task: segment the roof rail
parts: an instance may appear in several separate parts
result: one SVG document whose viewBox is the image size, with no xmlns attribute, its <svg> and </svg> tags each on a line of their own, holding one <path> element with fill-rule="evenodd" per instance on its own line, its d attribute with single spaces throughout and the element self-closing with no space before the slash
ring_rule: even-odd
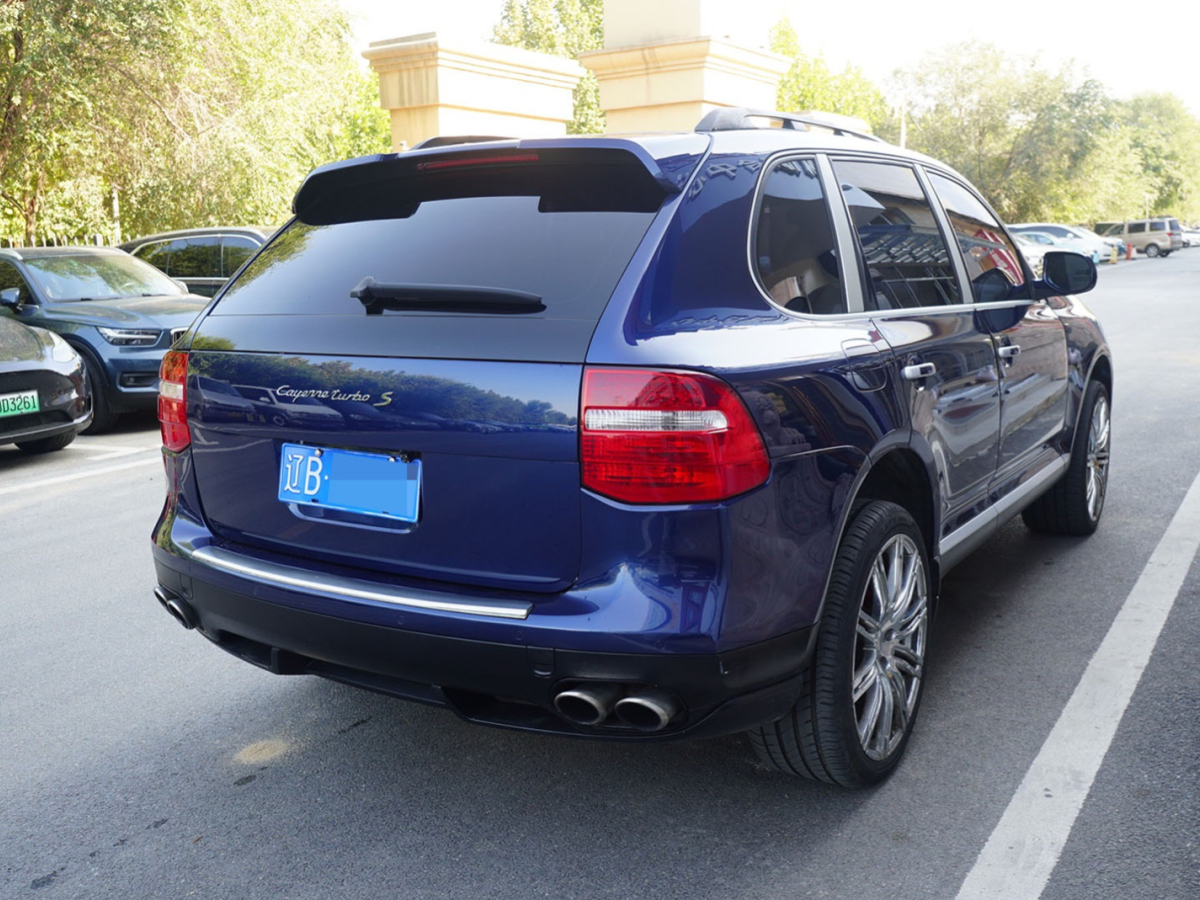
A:
<svg viewBox="0 0 1200 900">
<path fill-rule="evenodd" d="M 715 109 L 705 115 L 695 128 L 696 132 L 710 132 L 754 129 L 762 126 L 750 124 L 749 120 L 762 118 L 779 120 L 783 129 L 796 130 L 798 125 L 804 126 L 803 130 L 810 131 L 815 128 L 841 136 L 850 136 L 881 143 L 885 143 L 882 139 L 867 132 L 846 127 L 831 118 L 825 118 L 820 114 L 801 115 L 788 112 L 756 110 L 736 107 Z"/>
<path fill-rule="evenodd" d="M 509 141 L 517 140 L 517 138 L 510 136 L 478 135 L 459 135 L 457 136 L 437 136 L 425 139 L 413 146 L 411 150 L 426 149 L 453 145 L 486 142 Z"/>
</svg>

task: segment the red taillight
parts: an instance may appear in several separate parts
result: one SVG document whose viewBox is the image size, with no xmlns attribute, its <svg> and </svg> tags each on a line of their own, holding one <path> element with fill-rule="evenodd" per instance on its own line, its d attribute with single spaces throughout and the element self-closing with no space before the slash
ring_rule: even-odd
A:
<svg viewBox="0 0 1200 900">
<path fill-rule="evenodd" d="M 158 411 L 163 447 L 169 450 L 179 452 L 190 445 L 190 437 L 187 421 L 185 388 L 188 364 L 187 352 L 167 351 L 160 368 Z"/>
<path fill-rule="evenodd" d="M 734 389 L 721 380 L 706 374 L 622 369 L 587 369 L 584 374 L 581 423 L 582 486 L 600 494 L 630 503 L 690 503 L 720 501 L 761 485 L 769 475 L 769 461 L 757 426 Z"/>
<path fill-rule="evenodd" d="M 511 153 L 502 155 L 482 156 L 471 156 L 417 163 L 417 171 L 430 171 L 477 166 L 488 166 L 537 162 L 541 159 L 537 153 L 530 153 L 516 154 Z"/>
</svg>

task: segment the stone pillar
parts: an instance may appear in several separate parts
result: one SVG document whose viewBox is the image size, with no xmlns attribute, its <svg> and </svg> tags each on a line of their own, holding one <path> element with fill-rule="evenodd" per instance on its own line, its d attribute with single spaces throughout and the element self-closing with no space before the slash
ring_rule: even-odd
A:
<svg viewBox="0 0 1200 900">
<path fill-rule="evenodd" d="M 371 43 L 363 55 L 380 78 L 381 106 L 390 111 L 393 149 L 400 150 L 433 136 L 471 134 L 522 137 L 551 137 L 565 135 L 567 123 L 573 118 L 573 90 L 585 71 L 574 61 L 522 49 L 459 38 L 444 39 L 433 32 Z"/>
<path fill-rule="evenodd" d="M 595 73 L 600 85 L 600 100 L 609 133 L 692 130 L 702 117 L 714 108 L 736 106 L 774 110 L 778 83 L 790 66 L 790 60 L 762 48 L 768 37 L 770 23 L 747 12 L 746 5 L 720 0 L 604 0 L 605 48 L 581 55 L 580 61 Z"/>
</svg>

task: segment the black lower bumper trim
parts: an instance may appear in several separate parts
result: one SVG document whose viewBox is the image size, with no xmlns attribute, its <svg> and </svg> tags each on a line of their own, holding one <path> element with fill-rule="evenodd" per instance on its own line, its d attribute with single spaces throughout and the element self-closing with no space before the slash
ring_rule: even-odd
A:
<svg viewBox="0 0 1200 900">
<path fill-rule="evenodd" d="M 516 729 L 606 739 L 651 740 L 729 734 L 781 717 L 798 697 L 816 629 L 805 629 L 721 654 L 640 654 L 592 652 L 479 641 L 417 632 L 342 619 L 272 603 L 189 579 L 184 594 L 203 634 L 231 654 L 277 674 L 309 674 L 418 702 L 447 707 L 469 721 Z M 679 696 L 687 713 L 663 731 L 649 734 L 611 724 L 589 728 L 566 721 L 555 712 L 552 699 L 564 683 L 588 681 L 660 686 Z M 180 574 L 156 560 L 160 583 L 169 590 L 182 590 Z"/>
</svg>

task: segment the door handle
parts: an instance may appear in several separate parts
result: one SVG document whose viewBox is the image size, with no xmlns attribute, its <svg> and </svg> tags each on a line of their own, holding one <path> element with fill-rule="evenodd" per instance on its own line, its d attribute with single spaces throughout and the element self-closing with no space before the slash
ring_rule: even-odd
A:
<svg viewBox="0 0 1200 900">
<path fill-rule="evenodd" d="M 1019 345 L 1008 345 L 999 348 L 998 352 L 999 358 L 1010 360 L 1019 355 L 1021 349 Z"/>
<path fill-rule="evenodd" d="M 902 370 L 902 374 L 905 379 L 912 381 L 918 381 L 933 376 L 936 372 L 936 368 L 935 364 L 929 362 L 905 366 Z"/>
</svg>

